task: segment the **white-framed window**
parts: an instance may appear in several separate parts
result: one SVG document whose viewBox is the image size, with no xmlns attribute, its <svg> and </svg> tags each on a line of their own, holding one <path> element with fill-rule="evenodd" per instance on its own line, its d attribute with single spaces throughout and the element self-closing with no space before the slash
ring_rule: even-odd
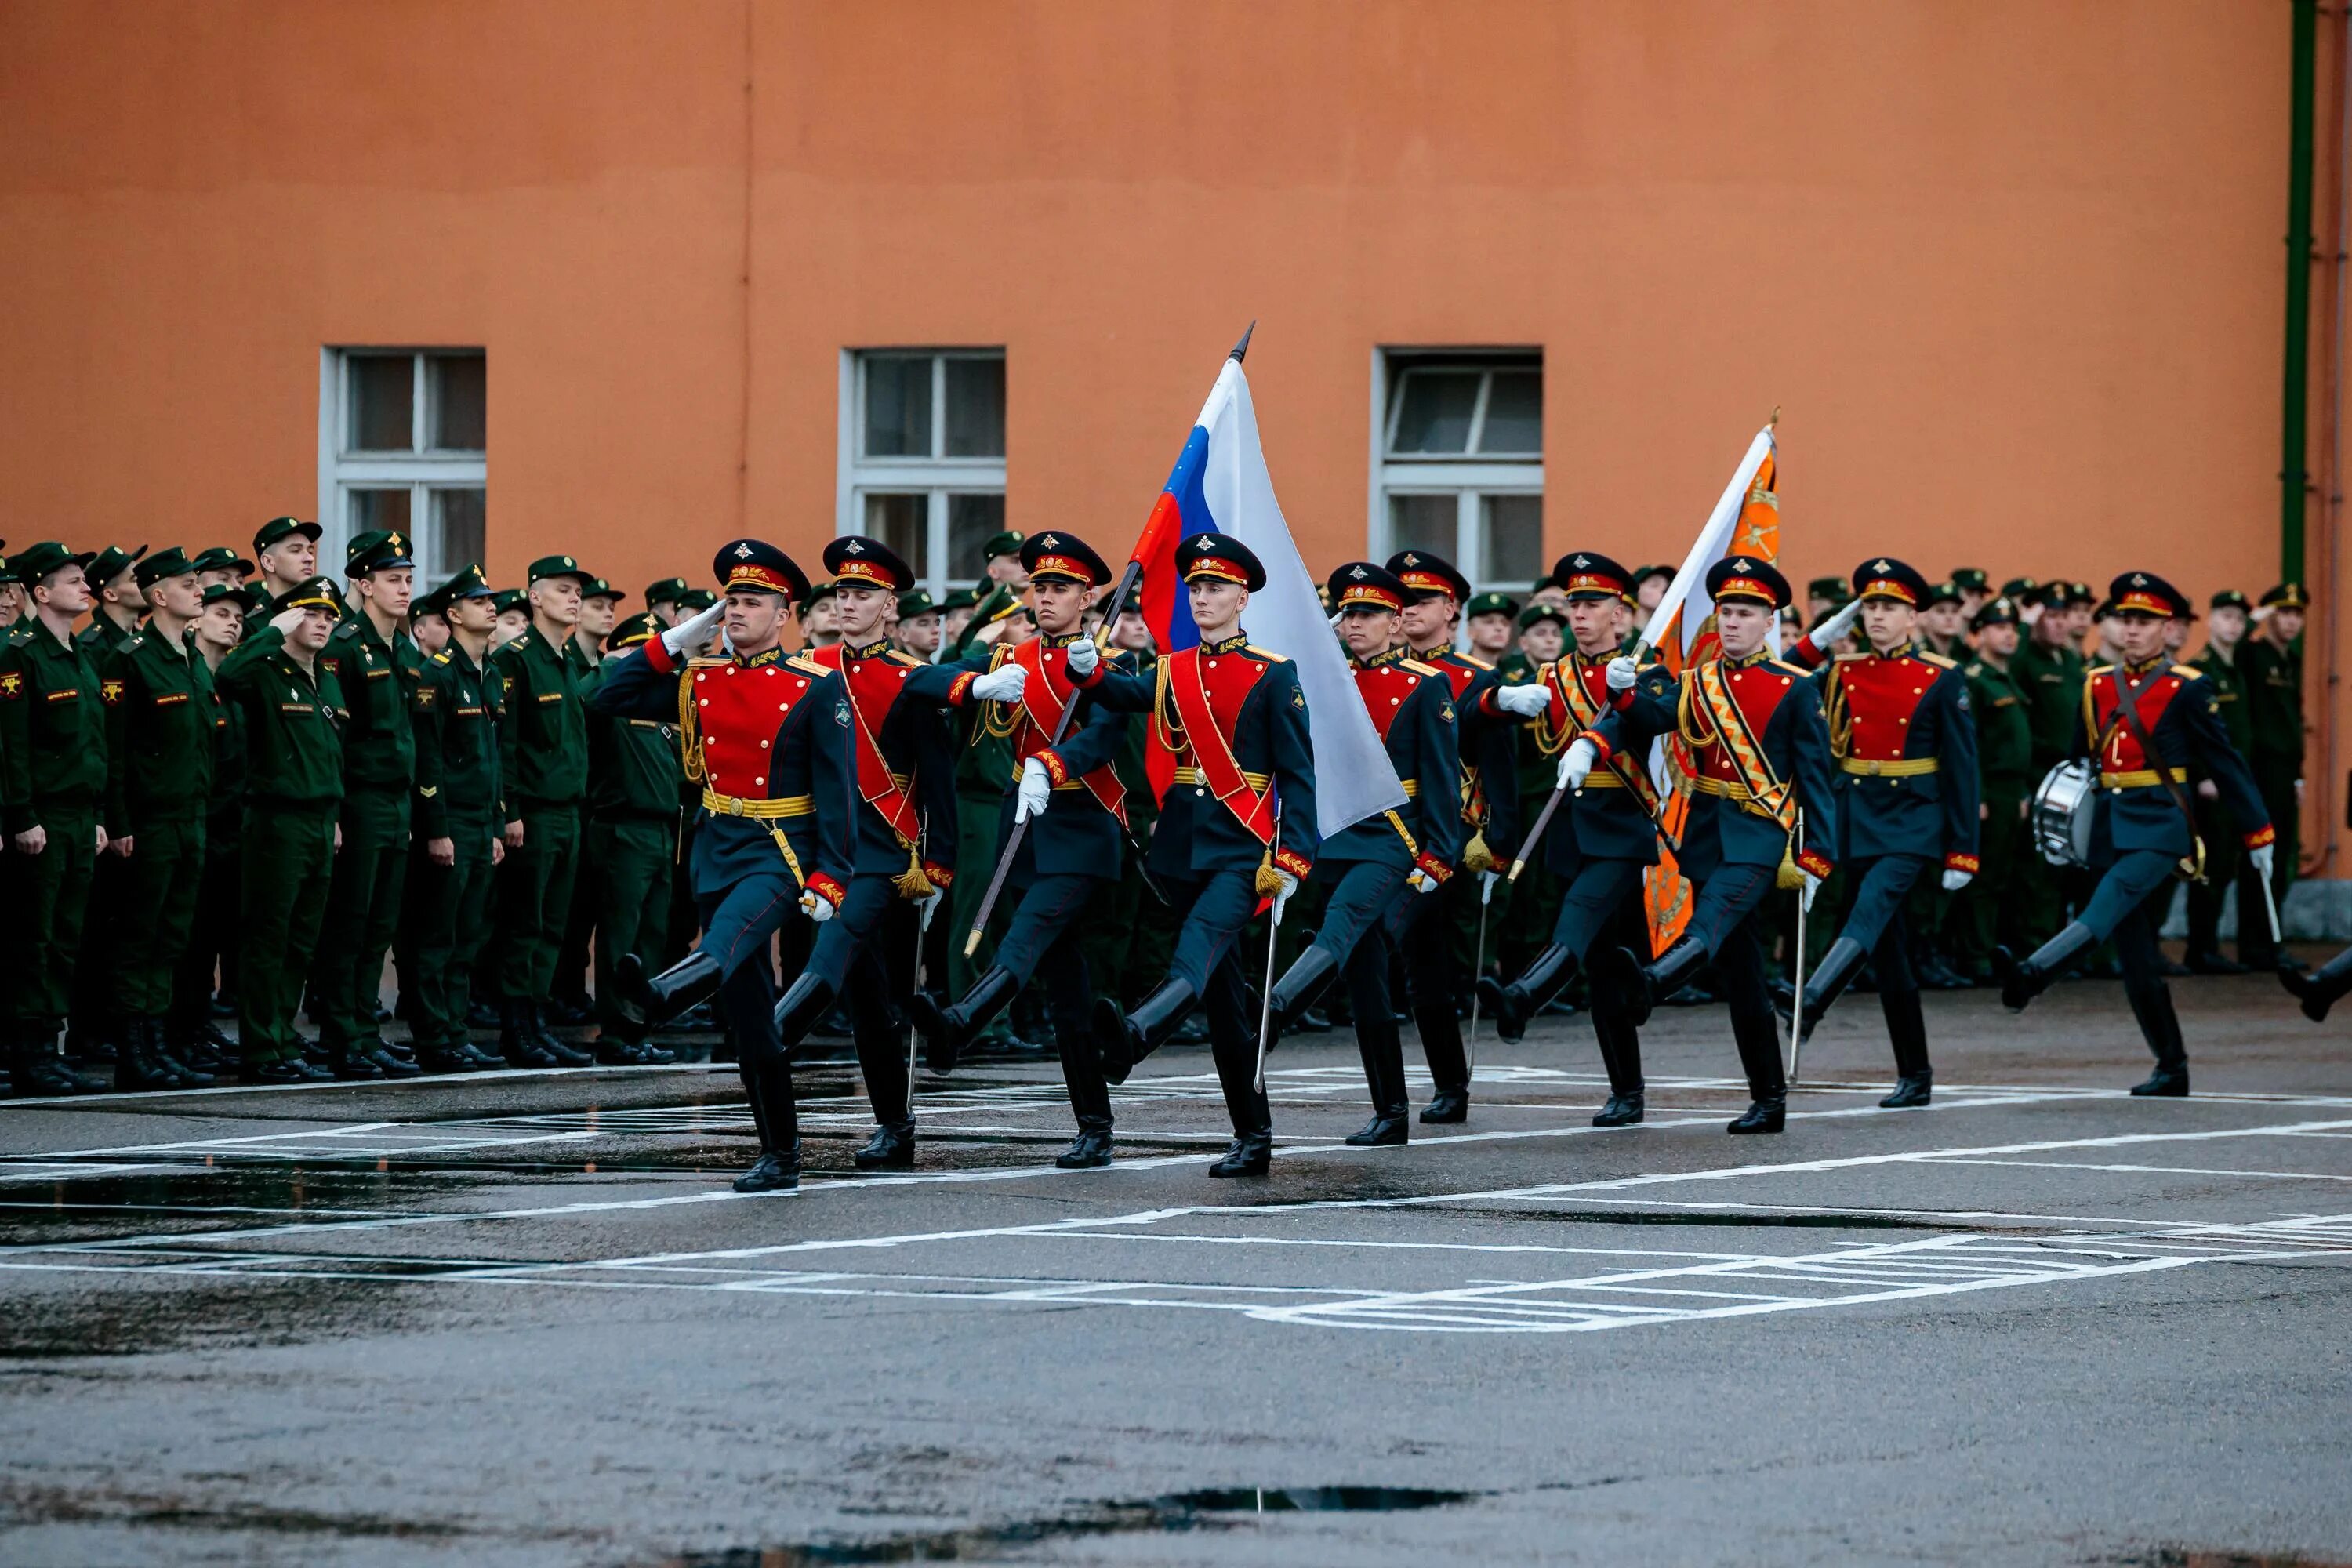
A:
<svg viewBox="0 0 2352 1568">
<path fill-rule="evenodd" d="M 1454 351 L 1376 349 L 1373 371 L 1370 552 L 1375 560 L 1406 549 L 1424 549 L 1451 561 L 1475 586 L 1522 592 L 1547 569 L 1543 539 L 1543 370 L 1540 351 Z"/>
<path fill-rule="evenodd" d="M 320 570 L 339 576 L 347 540 L 371 529 L 397 530 L 413 542 L 419 593 L 437 585 L 467 563 L 483 561 L 486 542 L 487 444 L 486 353 L 479 348 L 388 348 L 355 347 L 327 348 L 321 353 L 318 519 L 321 525 Z"/>
<path fill-rule="evenodd" d="M 935 595 L 975 582 L 985 574 L 985 542 L 1006 528 L 1005 355 L 1003 348 L 845 351 L 841 358 L 836 533 L 877 537 L 909 563 L 921 584 Z"/>
</svg>

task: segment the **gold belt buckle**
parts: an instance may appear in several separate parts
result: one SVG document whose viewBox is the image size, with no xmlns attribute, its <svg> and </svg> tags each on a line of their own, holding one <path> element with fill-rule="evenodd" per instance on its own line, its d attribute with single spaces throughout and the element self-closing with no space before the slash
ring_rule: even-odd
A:
<svg viewBox="0 0 2352 1568">
<path fill-rule="evenodd" d="M 730 814 L 740 817 L 744 815 L 745 802 L 743 797 L 728 797 L 728 810 Z"/>
</svg>

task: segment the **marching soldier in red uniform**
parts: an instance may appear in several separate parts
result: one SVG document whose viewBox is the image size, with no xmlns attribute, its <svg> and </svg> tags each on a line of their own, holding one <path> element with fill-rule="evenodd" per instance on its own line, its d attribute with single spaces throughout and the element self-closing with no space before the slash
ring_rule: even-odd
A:
<svg viewBox="0 0 2352 1568">
<path fill-rule="evenodd" d="M 1148 866 L 1183 919 L 1168 977 L 1129 1015 L 1108 995 L 1096 1002 L 1095 1035 L 1107 1080 L 1122 1084 L 1138 1063 L 1174 1034 L 1195 1006 L 1205 1005 L 1213 1053 L 1235 1136 L 1227 1152 L 1209 1168 L 1212 1177 L 1263 1176 L 1270 1166 L 1271 1111 L 1256 1084 L 1255 1028 L 1234 943 L 1264 896 L 1282 907 L 1311 868 L 1317 840 L 1313 762 L 1305 695 L 1290 661 L 1249 644 L 1241 625 L 1249 595 L 1265 585 L 1265 568 L 1249 548 L 1229 535 L 1203 532 L 1183 540 L 1177 551 L 1198 644 L 1161 653 L 1151 694 L 1149 747 L 1155 773 L 1172 769 L 1150 847 Z M 1140 679 L 1113 675 L 1101 683 L 1105 699 Z"/>
<path fill-rule="evenodd" d="M 940 710 L 982 700 L 1019 700 L 1027 675 L 1019 664 L 985 671 L 974 664 L 926 664 L 890 647 L 887 625 L 898 594 L 914 585 L 913 570 L 879 540 L 844 535 L 825 547 L 837 638 L 805 656 L 845 683 L 855 762 L 854 868 L 837 916 L 820 929 L 806 965 L 773 1009 L 775 1028 L 787 1054 L 847 994 L 860 1068 L 878 1126 L 854 1160 L 860 1170 L 910 1169 L 915 1150 L 907 1058 L 895 1026 L 888 972 L 876 943 L 896 900 L 917 901 L 933 910 L 954 875 L 957 837 L 952 744 Z"/>
<path fill-rule="evenodd" d="M 1566 889 L 1550 939 L 1518 977 L 1507 984 L 1487 977 L 1480 982 L 1501 1038 L 1513 1042 L 1567 983 L 1575 965 L 1613 947 L 1647 953 L 1651 936 L 1643 890 L 1645 870 L 1657 863 L 1659 798 L 1645 767 L 1653 734 L 1628 721 L 1608 764 L 1591 768 L 1545 830 L 1544 864 Z M 1551 578 L 1567 591 L 1574 643 L 1559 659 L 1542 665 L 1533 683 L 1499 687 L 1485 698 L 1491 721 L 1532 721 L 1540 752 L 1562 756 L 1606 714 L 1630 706 L 1638 685 L 1654 699 L 1642 711 L 1654 721 L 1669 714 L 1673 678 L 1657 663 L 1642 665 L 1617 652 L 1616 611 L 1633 597 L 1633 574 L 1598 552 L 1577 551 L 1560 557 Z M 1595 994 L 1591 1022 L 1612 1090 L 1593 1125 L 1607 1127 L 1639 1123 L 1644 1115 L 1644 1085 L 1638 1031 L 1606 994 Z"/>
<path fill-rule="evenodd" d="M 1807 982 L 1801 1012 L 1790 997 L 1796 1036 L 1806 1039 L 1867 958 L 1872 960 L 1899 1079 L 1881 1107 L 1909 1108 L 1927 1105 L 1933 1083 L 1924 1019 L 1901 909 L 1915 881 L 1937 867 L 1945 893 L 1960 891 L 1977 872 L 1979 790 L 1975 724 L 1958 661 L 1921 647 L 1916 637 L 1919 608 L 1929 592 L 1924 575 L 1904 563 L 1881 556 L 1856 568 L 1853 579 L 1868 649 L 1822 661 L 1810 642 L 1801 646 L 1796 662 L 1814 664 L 1837 770 L 1839 851 L 1851 897 L 1844 924 Z"/>
<path fill-rule="evenodd" d="M 1712 960 L 1722 984 L 1753 1103 L 1727 1131 L 1736 1134 L 1779 1133 L 1784 1127 L 1786 1089 L 1776 1016 L 1765 981 L 1757 915 L 1787 860 L 1803 879 L 1800 896 L 1809 903 L 1833 867 L 1826 848 L 1839 843 L 1830 749 L 1816 689 L 1803 669 L 1772 657 L 1768 641 L 1774 618 L 1791 595 L 1786 578 L 1768 562 L 1733 555 L 1710 567 L 1705 581 L 1715 605 L 1722 655 L 1696 664 L 1657 696 L 1640 690 L 1623 710 L 1613 710 L 1570 747 L 1563 765 L 1573 786 L 1621 749 L 1629 736 L 1677 728 L 1692 798 L 1677 860 L 1697 891 L 1685 937 L 1651 963 L 1629 948 L 1615 949 L 1594 962 L 1594 985 L 1638 1029 L 1657 1000 L 1681 987 L 1700 964 Z"/>
<path fill-rule="evenodd" d="M 1112 574 L 1098 553 L 1073 534 L 1050 530 L 1027 538 L 1019 548 L 1040 636 L 1013 647 L 997 646 L 991 667 L 1019 666 L 1027 675 L 1018 700 L 988 704 L 982 718 L 987 736 L 1009 742 L 1014 763 L 1013 791 L 1007 795 L 997 841 L 1025 821 L 1027 827 L 1006 879 L 1023 897 L 989 967 L 952 1006 L 919 993 L 911 1005 L 918 1029 L 926 1037 L 925 1063 L 934 1073 L 951 1071 L 960 1050 L 1037 974 L 1047 987 L 1064 1078 L 1079 1131 L 1074 1143 L 1055 1160 L 1061 1168 L 1092 1168 L 1110 1163 L 1114 1116 L 1089 1029 L 1093 988 L 1076 923 L 1099 888 L 1121 875 L 1127 822 L 1125 791 L 1113 768 L 1131 729 L 1129 718 L 1087 695 L 1104 679 L 1106 666 L 1082 627 L 1083 613 Z M 1051 740 L 1064 710 L 1079 704 L 1059 745 Z"/>
<path fill-rule="evenodd" d="M 2201 872 L 2202 854 L 2187 786 L 2192 762 L 2217 784 L 2259 876 L 2269 876 L 2276 837 L 2252 771 L 2229 740 L 2210 681 L 2198 667 L 2170 662 L 2166 645 L 2167 624 L 2191 616 L 2189 601 L 2155 574 L 2133 572 L 2116 576 L 2109 588 L 2110 625 L 2121 642 L 2124 662 L 2093 667 L 2086 678 L 2073 755 L 2095 759 L 2099 786 L 2093 796 L 2092 868 L 2098 876 L 2095 890 L 2075 919 L 2021 963 L 2004 947 L 1993 952 L 2005 1005 L 2020 1012 L 2081 953 L 2112 935 L 2124 973 L 2126 995 L 2158 1066 L 2132 1094 L 2179 1098 L 2190 1092 L 2185 1044 L 2168 989 L 2151 896 L 2176 874 Z M 2240 921 L 2265 921 L 2263 908 L 2241 906 Z"/>
<path fill-rule="evenodd" d="M 685 775 L 703 788 L 691 874 L 704 932 L 699 947 L 663 973 L 648 976 L 645 954 L 624 954 L 614 963 L 614 980 L 651 1025 L 716 994 L 739 1048 L 739 1067 L 760 1132 L 761 1157 L 734 1185 L 746 1192 L 796 1187 L 801 1166 L 796 1112 L 789 1066 L 772 1020 L 769 943 L 781 924 L 795 912 L 812 921 L 829 921 L 844 904 L 852 875 L 852 810 L 856 801 L 849 694 L 838 672 L 781 647 L 793 605 L 808 593 L 807 576 L 782 551 L 757 540 L 740 540 L 721 547 L 713 565 L 726 597 L 639 647 L 611 658 L 590 702 L 600 713 L 677 720 Z M 724 616 L 725 652 L 698 658 Z"/>
</svg>

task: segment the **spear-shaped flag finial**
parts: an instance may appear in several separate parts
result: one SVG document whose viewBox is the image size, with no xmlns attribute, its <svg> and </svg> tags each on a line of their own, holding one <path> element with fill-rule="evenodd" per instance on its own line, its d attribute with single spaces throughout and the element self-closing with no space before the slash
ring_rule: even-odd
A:
<svg viewBox="0 0 2352 1568">
<path fill-rule="evenodd" d="M 1228 356 L 1238 363 L 1244 361 L 1253 334 L 1255 331 L 1255 322 L 1254 319 Z"/>
</svg>

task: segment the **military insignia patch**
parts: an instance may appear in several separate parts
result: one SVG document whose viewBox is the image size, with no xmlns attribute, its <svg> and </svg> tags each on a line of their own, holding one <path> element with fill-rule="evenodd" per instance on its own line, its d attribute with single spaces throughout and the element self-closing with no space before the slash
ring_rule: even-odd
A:
<svg viewBox="0 0 2352 1568">
<path fill-rule="evenodd" d="M 845 728 L 850 727 L 853 721 L 850 709 L 845 700 L 836 703 L 835 715 L 837 723 Z"/>
<path fill-rule="evenodd" d="M 109 705 L 119 704 L 122 698 L 124 690 L 123 682 L 119 679 L 110 679 L 101 682 L 100 693 L 102 701 Z"/>
<path fill-rule="evenodd" d="M 1441 703 L 1440 715 L 1442 721 L 1451 723 L 1454 721 L 1454 710 L 1451 700 Z"/>
<path fill-rule="evenodd" d="M 1302 689 L 1295 689 L 1291 700 L 1293 706 L 1302 710 L 1306 709 L 1306 701 Z"/>
<path fill-rule="evenodd" d="M 0 674 L 0 699 L 15 699 L 21 695 L 22 688 L 21 677 L 15 673 Z"/>
</svg>

